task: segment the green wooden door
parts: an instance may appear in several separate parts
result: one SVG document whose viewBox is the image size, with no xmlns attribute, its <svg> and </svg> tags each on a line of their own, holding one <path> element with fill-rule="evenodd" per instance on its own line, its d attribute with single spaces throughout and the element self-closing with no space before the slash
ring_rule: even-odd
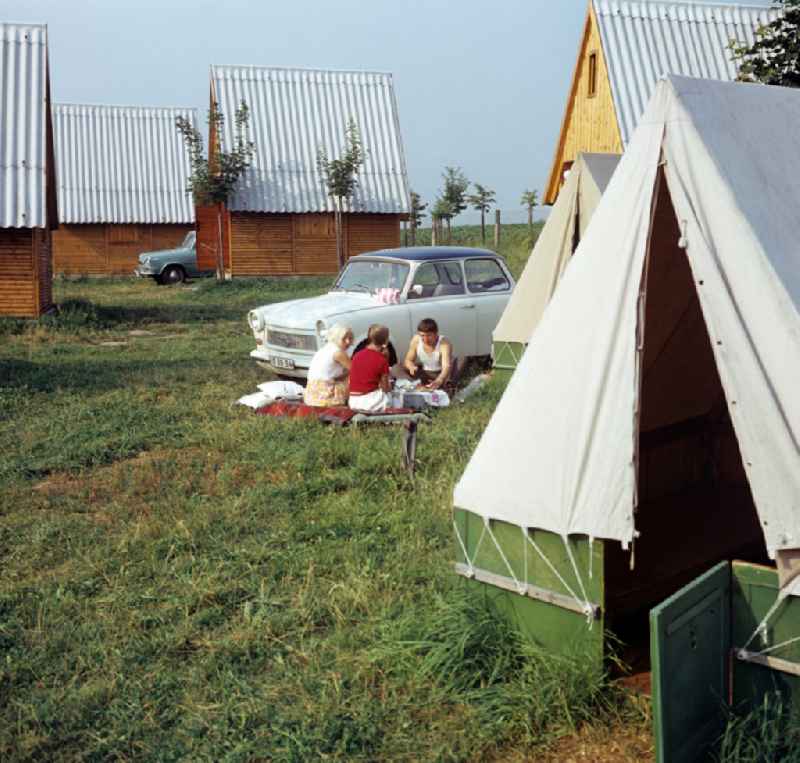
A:
<svg viewBox="0 0 800 763">
<path fill-rule="evenodd" d="M 731 575 L 729 562 L 721 562 L 652 610 L 650 614 L 650 637 L 654 731 L 657 761 L 664 763 L 682 763 L 707 759 L 708 748 L 724 730 L 724 708 L 729 692 L 727 667 L 730 644 L 730 599 Z"/>
</svg>

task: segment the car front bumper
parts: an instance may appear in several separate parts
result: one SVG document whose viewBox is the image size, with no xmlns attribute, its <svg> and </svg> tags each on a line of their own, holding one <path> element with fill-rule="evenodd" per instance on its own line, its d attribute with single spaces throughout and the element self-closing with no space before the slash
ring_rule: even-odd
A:
<svg viewBox="0 0 800 763">
<path fill-rule="evenodd" d="M 303 355 L 277 351 L 271 348 L 256 348 L 250 352 L 250 357 L 265 365 L 276 374 L 293 378 L 306 379 L 312 355 Z"/>
<path fill-rule="evenodd" d="M 140 265 L 133 270 L 134 275 L 140 278 L 154 278 L 158 276 L 159 272 L 151 267 Z"/>
</svg>

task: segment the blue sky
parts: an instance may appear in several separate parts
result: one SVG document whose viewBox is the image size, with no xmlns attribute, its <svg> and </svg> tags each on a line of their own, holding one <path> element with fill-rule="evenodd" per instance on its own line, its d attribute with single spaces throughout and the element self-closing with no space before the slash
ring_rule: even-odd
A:
<svg viewBox="0 0 800 763">
<path fill-rule="evenodd" d="M 394 76 L 411 185 L 429 202 L 438 193 L 444 166 L 460 166 L 468 178 L 494 189 L 505 220 L 522 222 L 525 213 L 518 200 L 524 188 L 542 189 L 553 153 L 587 7 L 587 0 L 496 0 L 492 3 L 469 0 L 224 0 L 79 0 L 3 0 L 2 20 L 41 22 L 49 24 L 53 97 L 56 102 L 196 106 L 204 117 L 208 102 L 208 66 L 213 63 L 274 65 L 391 71 Z M 458 220 L 471 221 L 467 212 Z"/>
</svg>

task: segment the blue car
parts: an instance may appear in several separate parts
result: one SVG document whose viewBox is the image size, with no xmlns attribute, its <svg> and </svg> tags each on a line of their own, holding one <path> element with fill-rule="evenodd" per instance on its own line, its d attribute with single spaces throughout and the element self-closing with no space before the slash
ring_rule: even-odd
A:
<svg viewBox="0 0 800 763">
<path fill-rule="evenodd" d="M 135 276 L 142 278 L 149 277 L 161 284 L 178 284 L 188 278 L 214 275 L 214 270 L 200 270 L 197 265 L 196 252 L 196 232 L 190 231 L 177 249 L 148 252 L 139 255 L 139 264 L 134 271 Z"/>
</svg>

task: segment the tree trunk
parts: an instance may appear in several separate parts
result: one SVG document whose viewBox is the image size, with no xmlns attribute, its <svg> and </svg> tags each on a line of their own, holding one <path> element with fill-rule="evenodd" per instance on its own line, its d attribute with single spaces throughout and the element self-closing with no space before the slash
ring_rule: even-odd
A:
<svg viewBox="0 0 800 763">
<path fill-rule="evenodd" d="M 482 242 L 484 246 L 486 242 L 485 227 L 485 210 L 481 207 L 481 232 Z"/>
<path fill-rule="evenodd" d="M 501 228 L 500 222 L 501 218 L 501 211 L 496 208 L 495 213 L 494 243 L 495 248 L 499 248 Z"/>
<path fill-rule="evenodd" d="M 342 225 L 341 198 L 337 198 L 335 201 L 335 221 L 336 243 L 336 250 L 337 262 L 339 270 L 343 269 L 344 263 L 344 257 L 342 235 Z"/>
<path fill-rule="evenodd" d="M 222 216 L 222 203 L 217 203 L 217 264 L 216 275 L 217 281 L 221 283 L 225 280 L 224 258 L 223 241 Z"/>
<path fill-rule="evenodd" d="M 438 226 L 438 222 L 436 218 L 432 218 L 431 235 L 431 245 L 436 246 L 438 242 L 437 230 Z"/>
<path fill-rule="evenodd" d="M 416 221 L 411 219 L 409 227 L 409 238 L 411 247 L 416 245 Z"/>
<path fill-rule="evenodd" d="M 528 205 L 528 220 L 529 236 L 532 236 L 533 216 L 533 206 Z"/>
<path fill-rule="evenodd" d="M 448 216 L 448 218 L 446 218 L 447 236 L 447 240 L 448 244 L 452 244 L 451 224 L 451 220 Z"/>
</svg>

